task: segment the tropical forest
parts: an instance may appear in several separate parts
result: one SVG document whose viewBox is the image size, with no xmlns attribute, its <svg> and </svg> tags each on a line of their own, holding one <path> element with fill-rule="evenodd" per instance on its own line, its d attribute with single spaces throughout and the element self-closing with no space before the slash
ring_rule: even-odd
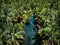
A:
<svg viewBox="0 0 60 45">
<path fill-rule="evenodd" d="M 0 0 L 0 45 L 60 45 L 60 0 Z"/>
</svg>

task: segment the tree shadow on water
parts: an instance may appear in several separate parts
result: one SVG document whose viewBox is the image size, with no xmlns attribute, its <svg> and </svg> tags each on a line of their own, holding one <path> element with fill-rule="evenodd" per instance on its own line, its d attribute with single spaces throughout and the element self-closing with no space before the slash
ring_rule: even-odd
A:
<svg viewBox="0 0 60 45">
<path fill-rule="evenodd" d="M 42 45 L 43 41 L 42 43 L 42 39 L 38 33 L 35 38 L 36 40 L 34 44 L 35 45 Z"/>
</svg>

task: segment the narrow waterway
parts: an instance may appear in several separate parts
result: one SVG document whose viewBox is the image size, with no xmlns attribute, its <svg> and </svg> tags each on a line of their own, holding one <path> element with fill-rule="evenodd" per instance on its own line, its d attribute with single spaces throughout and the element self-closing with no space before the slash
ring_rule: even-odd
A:
<svg viewBox="0 0 60 45">
<path fill-rule="evenodd" d="M 33 45 L 34 44 L 36 40 L 35 39 L 36 31 L 36 27 L 34 25 L 35 20 L 34 15 L 34 13 L 29 19 L 27 23 L 29 24 L 25 24 L 24 26 L 25 34 L 25 45 Z M 29 22 L 30 23 L 28 23 L 28 22 Z"/>
</svg>

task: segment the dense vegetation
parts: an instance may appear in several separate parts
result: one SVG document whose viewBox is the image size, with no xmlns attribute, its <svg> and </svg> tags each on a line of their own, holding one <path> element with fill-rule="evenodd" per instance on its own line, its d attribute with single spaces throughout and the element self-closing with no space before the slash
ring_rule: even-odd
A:
<svg viewBox="0 0 60 45">
<path fill-rule="evenodd" d="M 35 17 L 34 15 L 35 20 L 35 23 L 32 25 L 35 26 L 37 31 L 36 32 L 35 38 L 36 40 L 34 44 L 35 45 L 60 45 L 60 0 L 0 0 L 0 45 L 25 45 L 26 41 L 25 43 L 26 40 L 24 35 L 26 32 L 25 33 L 24 25 L 30 24 L 29 23 L 29 19 L 32 15 L 33 16 L 34 13 Z M 28 39 L 29 41 L 31 40 L 29 39 Z"/>
</svg>

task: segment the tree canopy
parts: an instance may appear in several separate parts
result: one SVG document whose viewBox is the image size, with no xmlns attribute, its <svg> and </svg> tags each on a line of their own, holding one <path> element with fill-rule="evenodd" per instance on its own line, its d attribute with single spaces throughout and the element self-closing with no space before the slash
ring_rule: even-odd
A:
<svg viewBox="0 0 60 45">
<path fill-rule="evenodd" d="M 40 37 L 41 45 L 50 45 L 48 44 L 53 45 L 60 45 L 60 0 L 0 0 L 0 45 L 25 45 L 25 42 L 26 40 L 24 36 L 25 32 L 24 29 L 25 31 L 24 26 L 26 23 L 26 22 L 29 23 L 28 21 L 30 17 L 34 14 L 35 16 L 35 24 L 34 25 L 38 31 L 37 32 L 37 33 Z M 37 43 L 36 41 L 35 44 L 33 45 L 38 45 L 36 43 Z M 38 41 L 40 39 L 36 40 Z"/>
</svg>

